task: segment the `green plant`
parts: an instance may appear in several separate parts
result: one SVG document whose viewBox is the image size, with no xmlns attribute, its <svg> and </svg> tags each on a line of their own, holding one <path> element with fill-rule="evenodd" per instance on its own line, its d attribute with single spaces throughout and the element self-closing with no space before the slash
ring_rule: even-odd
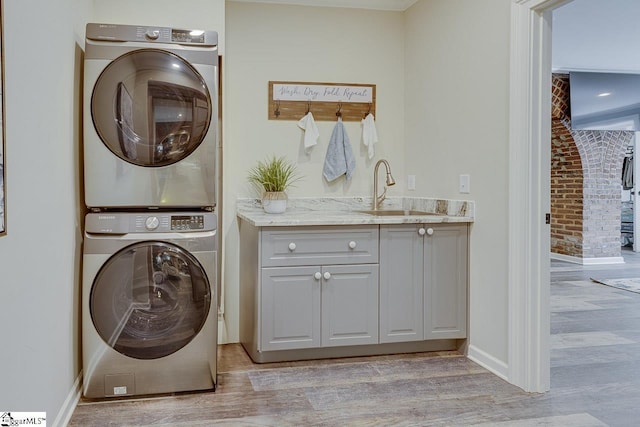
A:
<svg viewBox="0 0 640 427">
<path fill-rule="evenodd" d="M 296 165 L 285 158 L 273 156 L 265 161 L 259 161 L 258 164 L 249 171 L 248 179 L 252 183 L 259 189 L 267 193 L 284 192 L 297 181 L 300 179 Z"/>
</svg>

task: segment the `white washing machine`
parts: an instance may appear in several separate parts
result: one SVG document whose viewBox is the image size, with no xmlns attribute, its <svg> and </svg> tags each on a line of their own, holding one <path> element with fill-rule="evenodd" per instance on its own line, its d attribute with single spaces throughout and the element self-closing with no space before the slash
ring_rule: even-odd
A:
<svg viewBox="0 0 640 427">
<path fill-rule="evenodd" d="M 214 389 L 216 384 L 217 330 L 217 297 L 216 293 L 217 249 L 217 219 L 215 213 L 198 211 L 155 213 L 143 211 L 120 213 L 89 213 L 86 218 L 83 265 L 82 320 L 84 397 L 97 398 Z"/>
<path fill-rule="evenodd" d="M 216 205 L 216 150 L 218 127 L 218 38 L 216 32 L 156 27 L 89 23 L 86 27 L 84 74 L 84 178 L 86 205 L 91 208 L 130 208 L 143 207 L 180 208 L 189 207 L 208 208 Z"/>
</svg>

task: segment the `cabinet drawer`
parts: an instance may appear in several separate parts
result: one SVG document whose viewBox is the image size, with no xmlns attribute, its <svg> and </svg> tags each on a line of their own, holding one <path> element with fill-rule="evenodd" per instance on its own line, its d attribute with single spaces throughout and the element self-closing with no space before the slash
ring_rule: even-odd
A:
<svg viewBox="0 0 640 427">
<path fill-rule="evenodd" d="M 263 267 L 280 266 L 294 266 L 328 264 L 347 264 L 378 263 L 378 226 L 366 226 L 331 226 L 295 228 L 285 227 L 279 227 L 263 229 L 261 233 L 261 259 Z"/>
</svg>

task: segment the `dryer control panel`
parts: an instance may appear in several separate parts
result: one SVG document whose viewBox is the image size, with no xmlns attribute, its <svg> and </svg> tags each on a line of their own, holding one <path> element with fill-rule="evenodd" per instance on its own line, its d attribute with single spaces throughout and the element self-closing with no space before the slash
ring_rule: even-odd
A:
<svg viewBox="0 0 640 427">
<path fill-rule="evenodd" d="M 218 35 L 216 31 L 208 31 L 189 29 L 178 29 L 167 27 L 159 27 L 128 25 L 93 23 L 89 23 L 86 27 L 86 38 L 92 40 L 119 42 L 144 42 L 169 43 L 187 45 L 210 46 L 217 46 L 218 42 Z"/>
</svg>

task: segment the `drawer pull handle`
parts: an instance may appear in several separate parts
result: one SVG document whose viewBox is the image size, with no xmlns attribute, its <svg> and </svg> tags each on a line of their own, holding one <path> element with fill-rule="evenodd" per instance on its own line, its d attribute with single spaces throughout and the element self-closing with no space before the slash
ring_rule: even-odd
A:
<svg viewBox="0 0 640 427">
<path fill-rule="evenodd" d="M 316 280 L 320 280 L 322 277 L 322 276 L 320 272 L 316 272 L 314 275 L 314 277 Z"/>
<path fill-rule="evenodd" d="M 420 229 L 419 227 L 418 233 L 420 236 L 424 236 L 426 232 L 426 230 L 425 229 L 421 227 Z"/>
<path fill-rule="evenodd" d="M 294 242 L 290 242 L 292 243 L 289 243 L 288 248 L 292 253 L 296 248 L 296 244 Z"/>
<path fill-rule="evenodd" d="M 434 232 L 433 228 L 428 228 L 426 231 L 427 235 L 431 236 L 432 234 L 433 236 Z"/>
<path fill-rule="evenodd" d="M 350 241 L 348 245 L 350 249 L 355 249 L 357 245 L 358 244 L 354 241 Z"/>
<path fill-rule="evenodd" d="M 323 276 L 325 280 L 329 280 L 331 278 L 331 274 L 329 272 L 325 272 Z"/>
</svg>

